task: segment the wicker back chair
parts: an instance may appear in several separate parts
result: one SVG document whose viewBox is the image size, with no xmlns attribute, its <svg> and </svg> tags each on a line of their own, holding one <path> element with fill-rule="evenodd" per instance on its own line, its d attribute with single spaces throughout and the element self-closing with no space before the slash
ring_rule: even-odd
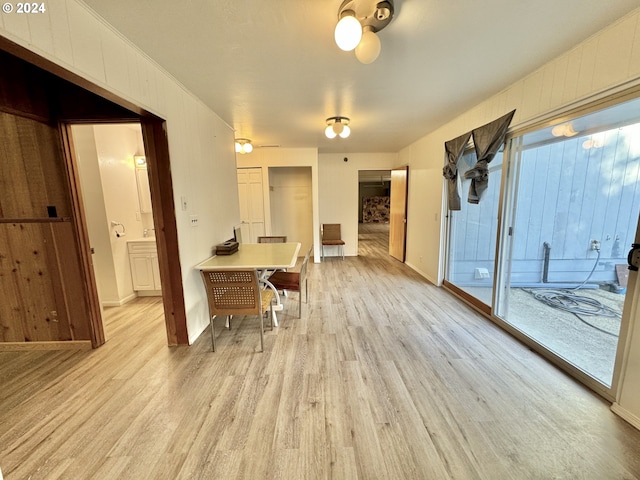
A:
<svg viewBox="0 0 640 480">
<path fill-rule="evenodd" d="M 256 270 L 201 271 L 201 275 L 206 289 L 209 309 L 212 350 L 215 351 L 215 343 L 214 320 L 215 316 L 250 315 L 258 315 L 260 319 L 260 347 L 263 352 L 263 332 L 264 326 L 263 315 L 269 311 L 271 319 L 271 329 L 273 329 L 272 304 L 274 293 L 271 289 L 263 290 Z"/>
<path fill-rule="evenodd" d="M 287 241 L 287 236 L 258 236 L 257 239 L 258 243 L 286 243 Z"/>
</svg>

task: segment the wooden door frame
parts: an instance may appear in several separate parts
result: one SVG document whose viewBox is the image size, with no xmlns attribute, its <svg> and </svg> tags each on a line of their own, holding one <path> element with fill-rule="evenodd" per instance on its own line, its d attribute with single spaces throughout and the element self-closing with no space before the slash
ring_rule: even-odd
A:
<svg viewBox="0 0 640 480">
<path fill-rule="evenodd" d="M 156 228 L 156 236 L 168 345 L 189 345 L 182 278 L 182 271 L 179 258 L 178 240 L 169 151 L 165 120 L 74 73 L 5 38 L 0 35 L 0 49 L 69 83 L 131 112 L 131 117 L 116 116 L 111 112 L 74 113 L 74 118 L 67 118 L 64 114 L 58 117 L 66 162 L 68 181 L 71 189 L 72 205 L 82 271 L 85 279 L 90 315 L 89 319 L 93 349 L 105 342 L 100 306 L 93 268 L 85 214 L 79 186 L 79 179 L 71 142 L 69 123 L 129 122 L 140 121 L 147 160 L 154 221 Z"/>
</svg>

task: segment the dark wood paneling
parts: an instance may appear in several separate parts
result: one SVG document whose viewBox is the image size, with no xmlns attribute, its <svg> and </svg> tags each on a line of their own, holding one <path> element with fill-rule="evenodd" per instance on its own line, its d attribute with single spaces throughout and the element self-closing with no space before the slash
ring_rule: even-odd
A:
<svg viewBox="0 0 640 480">
<path fill-rule="evenodd" d="M 71 215 L 66 178 L 57 129 L 34 120 L 0 112 L 0 136 L 2 140 L 0 148 L 0 218 L 48 218 L 47 206 L 55 206 L 59 217 Z"/>
<path fill-rule="evenodd" d="M 75 289 L 73 293 L 69 294 L 68 298 L 76 298 L 77 302 L 83 300 L 86 307 L 87 315 L 84 322 L 77 321 L 72 323 L 76 338 L 90 338 L 94 348 L 105 343 L 105 338 L 98 292 L 93 265 L 93 260 L 88 232 L 86 224 L 84 206 L 79 183 L 80 179 L 77 169 L 77 163 L 74 152 L 70 125 L 61 125 L 60 131 L 66 164 L 67 179 L 69 177 L 69 193 L 74 217 L 73 232 L 61 231 L 67 235 L 67 242 L 73 242 L 76 249 L 76 255 L 67 258 L 72 265 L 61 264 L 61 272 L 71 274 L 70 278 L 77 278 L 83 281 L 67 282 L 68 287 Z M 79 295 L 83 296 L 82 300 Z"/>
<path fill-rule="evenodd" d="M 46 73 L 0 50 L 0 72 L 4 72 L 0 77 L 0 111 L 24 116 L 44 122 L 48 122 L 51 117 L 46 87 L 47 83 Z M 5 72 L 11 72 L 11 80 L 4 75 Z"/>
<path fill-rule="evenodd" d="M 83 280 L 75 266 L 77 262 L 77 250 L 74 245 L 71 223 L 65 222 L 0 224 L 0 286 L 4 296 L 0 305 L 0 342 L 11 342 L 89 340 L 87 328 L 82 326 L 86 321 L 87 314 L 86 301 L 81 293 Z"/>
</svg>

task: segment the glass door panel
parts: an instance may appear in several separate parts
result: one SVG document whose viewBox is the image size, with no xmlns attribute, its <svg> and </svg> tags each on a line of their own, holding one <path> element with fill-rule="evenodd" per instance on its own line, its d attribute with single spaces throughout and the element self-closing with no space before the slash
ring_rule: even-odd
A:
<svg viewBox="0 0 640 480">
<path fill-rule="evenodd" d="M 488 306 L 492 303 L 498 212 L 503 153 L 499 151 L 489 165 L 489 180 L 488 187 L 478 204 L 467 203 L 466 199 L 471 181 L 463 177 L 465 173 L 476 164 L 476 153 L 470 150 L 458 160 L 459 191 L 461 198 L 461 211 L 449 211 L 449 231 L 447 265 L 444 279 Z"/>
<path fill-rule="evenodd" d="M 533 132 L 512 140 L 505 192 L 503 223 L 500 293 L 495 311 L 498 316 L 549 350 L 607 386 L 611 386 L 626 284 L 626 256 L 635 234 L 640 204 L 640 114 L 640 100 L 635 100 L 552 127 Z"/>
</svg>

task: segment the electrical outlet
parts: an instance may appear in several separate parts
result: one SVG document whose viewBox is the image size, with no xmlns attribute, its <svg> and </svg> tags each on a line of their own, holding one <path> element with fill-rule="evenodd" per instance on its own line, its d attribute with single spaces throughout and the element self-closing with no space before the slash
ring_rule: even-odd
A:
<svg viewBox="0 0 640 480">
<path fill-rule="evenodd" d="M 189 216 L 190 222 L 190 226 L 193 227 L 197 227 L 199 223 L 199 220 L 198 215 L 191 215 Z"/>
</svg>

